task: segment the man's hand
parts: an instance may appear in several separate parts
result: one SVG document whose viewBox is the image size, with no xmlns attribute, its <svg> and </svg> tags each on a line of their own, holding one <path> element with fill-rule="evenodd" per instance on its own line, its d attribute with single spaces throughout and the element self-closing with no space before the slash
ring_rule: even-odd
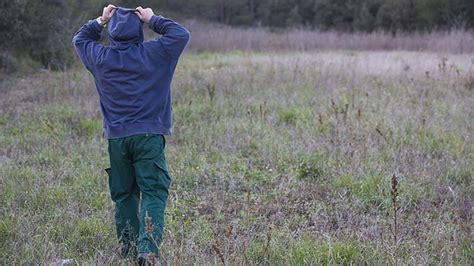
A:
<svg viewBox="0 0 474 266">
<path fill-rule="evenodd" d="M 114 14 L 116 9 L 117 8 L 113 5 L 109 5 L 105 7 L 104 6 L 103 12 L 101 18 L 104 24 L 108 23 Z"/>
<path fill-rule="evenodd" d="M 145 23 L 149 23 L 154 14 L 151 8 L 146 8 L 144 9 L 140 6 L 135 9 L 137 10 L 135 13 L 140 19 L 142 21 Z"/>
</svg>

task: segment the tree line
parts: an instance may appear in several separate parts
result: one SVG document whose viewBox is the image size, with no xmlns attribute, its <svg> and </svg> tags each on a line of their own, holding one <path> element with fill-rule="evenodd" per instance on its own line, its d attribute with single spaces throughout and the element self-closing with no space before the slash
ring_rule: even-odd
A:
<svg viewBox="0 0 474 266">
<path fill-rule="evenodd" d="M 46 66 L 53 68 L 63 68 L 69 65 L 73 59 L 70 40 L 75 30 L 88 19 L 94 18 L 100 15 L 102 7 L 108 2 L 127 7 L 150 6 L 157 10 L 171 11 L 196 18 L 209 20 L 227 24 L 251 27 L 257 26 L 276 27 L 301 27 L 324 30 L 332 30 L 354 32 L 388 31 L 394 34 L 398 32 L 425 31 L 459 29 L 470 29 L 474 27 L 474 0 L 468 0 L 140 0 L 119 0 L 115 1 L 95 0 L 0 0 L 0 67 L 5 68 L 13 54 L 27 55 Z"/>
<path fill-rule="evenodd" d="M 202 17 L 223 23 L 234 25 L 261 25 L 273 27 L 285 27 L 302 26 L 326 30 L 359 31 L 369 32 L 379 30 L 395 32 L 400 31 L 421 31 L 444 30 L 455 28 L 472 28 L 474 24 L 474 0 L 468 0 L 162 0 L 160 1 L 148 1 L 166 9 Z M 132 5 L 138 1 L 123 1 Z"/>
</svg>

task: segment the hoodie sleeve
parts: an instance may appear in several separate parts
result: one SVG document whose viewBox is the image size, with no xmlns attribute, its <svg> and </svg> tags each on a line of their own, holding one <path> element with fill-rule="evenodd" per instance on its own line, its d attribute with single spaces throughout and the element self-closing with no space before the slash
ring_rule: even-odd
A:
<svg viewBox="0 0 474 266">
<path fill-rule="evenodd" d="M 178 59 L 181 54 L 189 41 L 190 35 L 189 31 L 186 28 L 170 19 L 165 18 L 162 16 L 158 16 L 154 15 L 151 19 L 149 23 L 149 28 L 157 33 L 162 35 L 161 37 L 151 42 L 159 43 L 168 55 L 169 56 L 174 59 Z"/>
<path fill-rule="evenodd" d="M 76 51 L 85 67 L 90 70 L 94 63 L 95 59 L 103 47 L 104 46 L 98 43 L 101 35 L 102 28 L 96 20 L 91 20 L 80 28 L 76 33 L 72 41 L 74 45 Z"/>
</svg>

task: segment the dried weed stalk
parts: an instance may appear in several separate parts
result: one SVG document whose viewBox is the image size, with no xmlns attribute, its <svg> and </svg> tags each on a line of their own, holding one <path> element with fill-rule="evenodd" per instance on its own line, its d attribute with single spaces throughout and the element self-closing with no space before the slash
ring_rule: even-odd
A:
<svg viewBox="0 0 474 266">
<path fill-rule="evenodd" d="M 398 191 L 398 179 L 396 175 L 394 174 L 391 179 L 391 197 L 393 213 L 393 232 L 394 240 L 396 244 L 398 243 L 397 236 L 398 232 L 397 213 L 398 207 L 397 203 Z"/>
<path fill-rule="evenodd" d="M 220 259 L 223 264 L 225 265 L 225 260 L 224 256 L 221 251 L 220 244 L 219 240 L 216 238 L 212 244 L 212 247 L 213 249 L 216 253 Z"/>
</svg>

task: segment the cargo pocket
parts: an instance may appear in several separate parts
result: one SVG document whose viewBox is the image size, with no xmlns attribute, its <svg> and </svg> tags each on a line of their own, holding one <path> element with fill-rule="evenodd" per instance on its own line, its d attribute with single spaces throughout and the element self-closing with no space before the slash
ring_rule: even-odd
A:
<svg viewBox="0 0 474 266">
<path fill-rule="evenodd" d="M 163 189 L 168 190 L 171 183 L 171 179 L 167 168 L 165 160 L 158 160 L 150 161 L 142 161 L 134 165 L 138 185 L 141 191 L 151 191 L 159 189 Z"/>
<path fill-rule="evenodd" d="M 161 174 L 159 175 L 163 186 L 167 189 L 170 187 L 171 183 L 171 177 L 170 177 L 166 163 L 167 162 L 161 161 L 154 161 L 153 163 L 158 167 Z"/>
<path fill-rule="evenodd" d="M 113 181 L 112 179 L 111 168 L 107 168 L 105 169 L 104 169 L 108 176 L 108 182 L 110 194 L 113 201 L 115 201 L 114 196 Z"/>
</svg>

